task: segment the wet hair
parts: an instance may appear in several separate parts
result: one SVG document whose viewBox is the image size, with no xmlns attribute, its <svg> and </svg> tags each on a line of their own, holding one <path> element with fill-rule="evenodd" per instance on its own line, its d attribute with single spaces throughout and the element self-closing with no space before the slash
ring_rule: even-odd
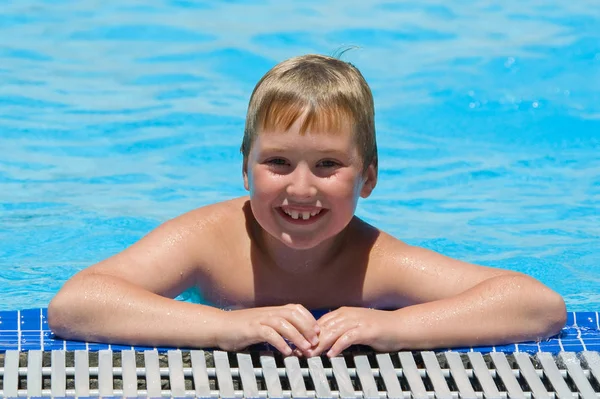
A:
<svg viewBox="0 0 600 399">
<path fill-rule="evenodd" d="M 303 118 L 300 133 L 313 132 L 341 133 L 349 120 L 350 121 L 365 171 L 371 163 L 377 168 L 377 151 L 374 118 L 374 104 L 371 90 L 359 70 L 351 64 L 336 58 L 319 55 L 305 55 L 286 60 L 275 66 L 263 76 L 254 89 L 250 99 L 241 151 L 243 155 L 245 167 L 252 145 L 260 131 L 287 131 L 299 118 Z"/>
</svg>

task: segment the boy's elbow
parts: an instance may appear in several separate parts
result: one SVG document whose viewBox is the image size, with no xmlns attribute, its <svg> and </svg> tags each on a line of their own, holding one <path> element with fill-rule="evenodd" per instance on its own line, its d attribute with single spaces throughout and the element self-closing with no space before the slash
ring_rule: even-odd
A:
<svg viewBox="0 0 600 399">
<path fill-rule="evenodd" d="M 49 302 L 47 313 L 47 320 L 50 330 L 58 336 L 66 337 L 68 334 L 68 330 L 72 323 L 69 316 L 73 311 L 72 307 L 75 302 L 72 299 L 68 298 L 68 293 L 61 291 Z"/>
<path fill-rule="evenodd" d="M 542 338 L 546 338 L 558 334 L 566 324 L 567 316 L 566 305 L 562 296 L 552 290 L 548 289 L 545 300 L 541 301 L 544 305 L 543 309 L 540 310 L 543 317 L 543 321 L 540 327 Z"/>
<path fill-rule="evenodd" d="M 548 297 L 547 304 L 548 320 L 548 325 L 547 327 L 548 335 L 555 335 L 560 332 L 567 322 L 567 307 L 564 300 L 562 296 L 552 290 Z"/>
</svg>

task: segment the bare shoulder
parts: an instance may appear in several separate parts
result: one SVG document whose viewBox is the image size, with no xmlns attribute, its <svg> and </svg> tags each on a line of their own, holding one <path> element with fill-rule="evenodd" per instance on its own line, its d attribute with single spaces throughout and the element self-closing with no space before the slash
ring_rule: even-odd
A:
<svg viewBox="0 0 600 399">
<path fill-rule="evenodd" d="M 189 287 L 197 285 L 197 280 L 202 268 L 235 246 L 235 242 L 243 239 L 245 227 L 243 208 L 245 201 L 243 197 L 195 209 L 163 223 L 137 242 L 119 253 L 83 271 L 80 275 L 93 274 L 108 274 L 128 281 L 160 295 L 174 297 Z M 228 242 L 229 248 L 218 244 L 224 242 Z"/>
<path fill-rule="evenodd" d="M 380 230 L 371 254 L 369 266 L 371 281 L 376 281 L 382 292 L 395 303 L 399 302 L 404 306 L 450 297 L 465 291 L 483 281 L 497 276 L 518 273 L 502 269 L 478 265 L 449 257 L 425 248 L 410 245 Z"/>
</svg>

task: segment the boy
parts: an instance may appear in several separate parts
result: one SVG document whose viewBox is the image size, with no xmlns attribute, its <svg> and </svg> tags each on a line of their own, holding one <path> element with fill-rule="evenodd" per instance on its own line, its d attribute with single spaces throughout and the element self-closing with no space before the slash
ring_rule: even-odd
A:
<svg viewBox="0 0 600 399">
<path fill-rule="evenodd" d="M 567 319 L 563 298 L 534 279 L 515 272 L 473 265 L 406 244 L 353 216 L 359 197 L 368 198 L 377 181 L 377 156 L 372 93 L 359 71 L 349 63 L 323 56 L 309 55 L 290 59 L 274 67 L 258 83 L 250 99 L 242 147 L 244 184 L 250 195 L 191 211 L 162 225 L 128 249 L 81 272 L 69 280 L 48 306 L 48 320 L 52 330 L 64 338 L 133 344 L 190 347 L 219 347 L 226 350 L 238 350 L 255 343 L 268 342 L 285 355 L 335 356 L 352 344 L 368 345 L 378 351 L 495 344 L 543 338 L 558 333 Z M 175 301 L 171 299 L 191 286 L 197 286 L 212 306 Z M 307 309 L 337 309 L 316 320 Z"/>
</svg>

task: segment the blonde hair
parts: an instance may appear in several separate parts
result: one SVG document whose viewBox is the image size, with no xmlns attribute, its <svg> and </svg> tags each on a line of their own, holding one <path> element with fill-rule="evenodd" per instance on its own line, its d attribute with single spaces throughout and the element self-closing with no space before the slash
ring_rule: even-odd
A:
<svg viewBox="0 0 600 399">
<path fill-rule="evenodd" d="M 359 152 L 362 158 L 364 171 L 371 163 L 377 168 L 377 152 L 374 117 L 374 105 L 371 90 L 359 70 L 351 64 L 335 58 L 319 55 L 305 55 L 285 60 L 267 72 L 257 84 L 250 98 L 241 150 L 245 166 L 252 145 L 260 131 L 269 130 L 288 130 L 298 118 L 304 117 L 300 131 L 301 135 L 309 131 L 341 132 L 345 121 L 351 120 Z"/>
</svg>

